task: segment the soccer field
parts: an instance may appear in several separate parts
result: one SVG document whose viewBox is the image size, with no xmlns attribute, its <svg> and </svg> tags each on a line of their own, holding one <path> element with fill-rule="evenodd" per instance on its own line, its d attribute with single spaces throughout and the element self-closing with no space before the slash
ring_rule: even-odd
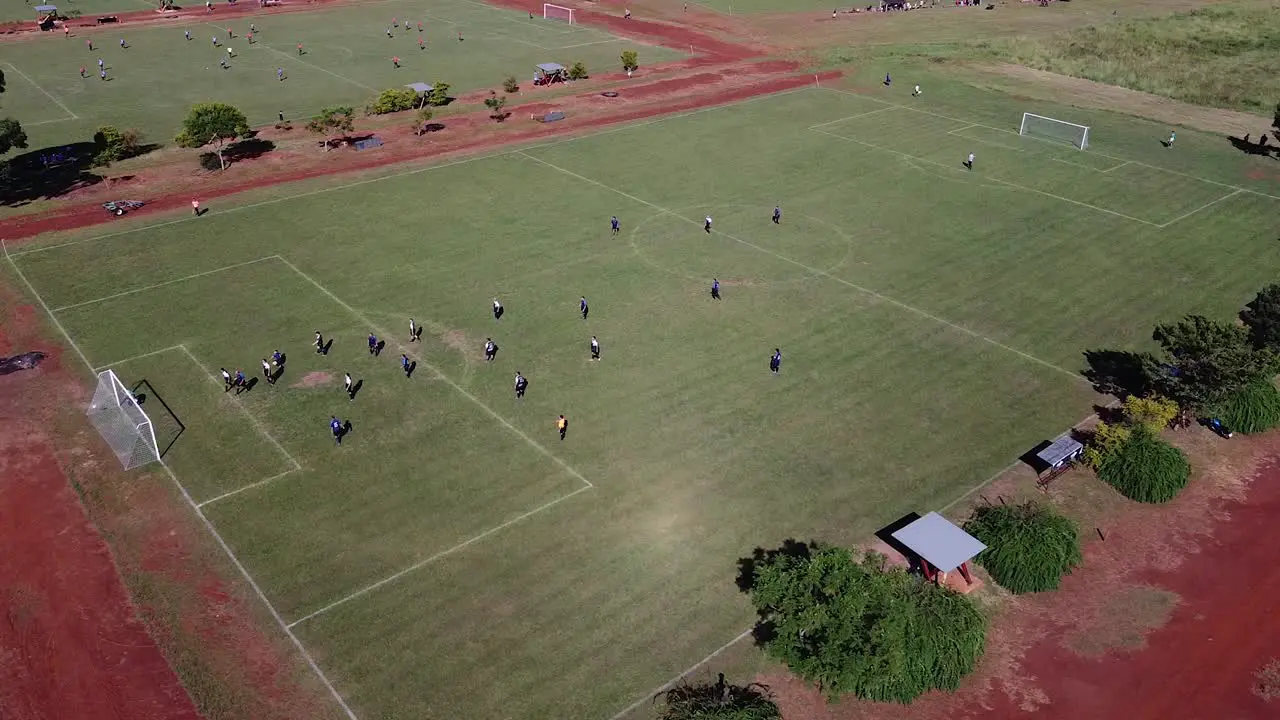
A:
<svg viewBox="0 0 1280 720">
<path fill-rule="evenodd" d="M 854 545 L 903 513 L 942 507 L 1087 414 L 1097 398 L 1078 374 L 1085 347 L 1142 347 L 1152 323 L 1195 312 L 1227 316 L 1280 269 L 1280 250 L 1268 230 L 1278 202 L 1219 138 L 1182 131 L 1172 152 L 1158 144 L 1168 129 L 1117 115 L 1036 105 L 931 78 L 921 99 L 904 88 L 867 96 L 817 87 L 344 186 L 214 208 L 208 216 L 128 219 L 113 232 L 48 235 L 7 253 L 91 367 L 112 367 L 129 385 L 144 380 L 186 428 L 149 400 L 169 466 L 358 718 L 612 718 L 750 626 L 754 615 L 733 583 L 738 558 L 792 536 Z M 1023 110 L 1092 125 L 1090 151 L 1018 136 Z M 258 376 L 259 360 L 277 348 L 288 355 L 283 379 L 239 395 L 223 393 L 219 367 Z M 351 422 L 354 430 L 336 447 L 327 426 L 331 414 Z M 310 349 L 314 329 L 335 340 L 328 356 Z M 344 371 L 363 384 L 353 401 L 340 390 Z M 421 344 L 407 342 L 410 316 L 427 328 Z M 376 359 L 365 350 L 370 331 L 388 343 Z M 517 370 L 531 383 L 521 402 L 511 392 Z M 398 368 L 402 351 L 419 363 L 408 380 Z M 779 376 L 766 369 L 774 347 L 784 354 Z M 480 350 L 490 336 L 501 349 L 490 364 Z M 589 361 L 590 336 L 600 338 L 602 361 Z M 554 427 L 561 412 L 571 424 L 563 442 Z M 489 311 L 493 296 L 507 308 L 500 322 Z M 711 279 L 720 279 L 723 300 L 709 298 Z M 590 300 L 590 318 L 578 316 L 578 297 Z"/>
<path fill-rule="evenodd" d="M 0 44 L 0 67 L 6 72 L 5 112 L 21 119 L 33 148 L 89 139 L 100 124 L 141 129 L 151 142 L 167 142 L 178 133 L 183 116 L 195 102 L 224 101 L 245 111 L 251 125 L 271 124 L 281 111 L 290 119 L 308 118 L 325 105 L 348 104 L 360 110 L 382 90 L 416 82 L 448 82 L 456 93 L 485 88 L 499 89 L 505 77 L 514 76 L 528 88 L 535 63 L 583 61 L 591 72 L 617 71 L 621 50 L 638 50 L 642 64 L 653 64 L 681 57 L 676 51 L 620 39 L 596 28 L 556 22 L 466 0 L 386 0 L 309 12 L 267 13 L 221 21 L 215 15 L 178 18 L 171 24 L 74 33 L 69 40 L 56 33 L 25 41 Z M 218 66 L 229 44 L 236 53 L 225 71 Z M 408 32 L 401 27 L 385 35 L 393 19 L 414 23 Z M 422 21 L 427 50 L 418 48 L 417 23 Z M 259 28 L 252 46 L 244 39 L 252 22 Z M 109 82 L 99 80 L 97 60 L 105 62 Z M 287 80 L 277 80 L 276 68 L 284 69 Z M 400 57 L 401 68 L 394 68 L 391 57 Z M 297 43 L 302 43 L 305 55 L 297 55 Z"/>
</svg>

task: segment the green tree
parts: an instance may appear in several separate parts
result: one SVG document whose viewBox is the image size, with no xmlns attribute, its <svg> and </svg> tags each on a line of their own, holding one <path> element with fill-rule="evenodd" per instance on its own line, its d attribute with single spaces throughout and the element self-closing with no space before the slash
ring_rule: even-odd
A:
<svg viewBox="0 0 1280 720">
<path fill-rule="evenodd" d="M 1250 340 L 1255 348 L 1280 352 L 1280 284 L 1271 284 L 1262 289 L 1240 314 L 1240 318 L 1249 330 Z"/>
<path fill-rule="evenodd" d="M 192 107 L 183 122 L 182 130 L 176 138 L 177 145 L 186 148 L 199 148 L 212 143 L 222 170 L 228 167 L 223 154 L 226 144 L 250 134 L 250 128 L 244 114 L 236 108 L 227 103 L 198 103 Z"/>
<path fill-rule="evenodd" d="M 509 115 L 503 111 L 507 100 L 505 95 L 500 96 L 494 91 L 490 91 L 489 97 L 484 100 L 484 104 L 490 111 L 490 117 L 498 122 L 502 122 Z"/>
<path fill-rule="evenodd" d="M 577 80 L 586 79 L 589 77 L 587 69 L 584 63 L 580 61 L 574 63 L 569 69 L 567 74 L 569 80 Z"/>
<path fill-rule="evenodd" d="M 403 111 L 413 108 L 419 97 L 414 90 L 407 88 L 389 88 L 381 92 L 370 105 L 366 107 L 366 112 L 371 115 L 377 115 Z"/>
<path fill-rule="evenodd" d="M 986 505 L 978 507 L 963 528 L 988 547 L 974 559 L 984 567 L 999 584 L 1014 593 L 1038 592 L 1057 589 L 1063 576 L 1068 574 L 1082 562 L 1078 532 L 1073 521 L 1039 504 L 1030 502 L 1019 505 Z"/>
<path fill-rule="evenodd" d="M 430 108 L 425 107 L 418 110 L 415 116 L 414 130 L 416 135 L 421 135 L 425 132 L 427 123 L 432 120 L 434 113 Z"/>
<path fill-rule="evenodd" d="M 1278 131 L 1280 131 L 1280 103 L 1277 103 L 1273 116 L 1273 123 L 1272 127 Z"/>
<path fill-rule="evenodd" d="M 955 690 L 964 676 L 972 670 L 985 649 L 986 618 L 964 597 L 908 574 L 904 568 L 887 568 L 885 556 L 870 552 L 857 560 L 848 549 L 815 545 L 802 552 L 760 553 L 739 581 L 746 586 L 761 620 L 756 631 L 766 653 L 833 699 L 847 693 L 869 700 L 907 702 L 932 689 Z"/>
<path fill-rule="evenodd" d="M 635 51 L 629 50 L 621 52 L 621 62 L 624 71 L 631 72 L 638 69 L 638 53 Z"/>
<path fill-rule="evenodd" d="M 1099 478 L 1111 485 L 1124 496 L 1135 501 L 1150 503 L 1162 503 L 1174 498 L 1187 483 L 1190 475 L 1190 465 L 1185 455 L 1178 449 L 1167 443 L 1146 426 L 1138 425 L 1133 427 L 1129 437 L 1113 454 L 1104 461 L 1098 471 Z"/>
<path fill-rule="evenodd" d="M 354 127 L 354 109 L 350 106 L 330 106 L 322 109 L 317 116 L 308 121 L 306 126 L 309 131 L 321 135 L 326 153 L 331 146 L 330 135 L 344 135 L 353 131 Z"/>
<path fill-rule="evenodd" d="M 425 98 L 426 104 L 433 106 L 442 106 L 446 105 L 450 102 L 450 98 L 448 94 L 451 88 L 448 83 L 437 82 L 432 85 L 432 89 L 427 94 Z"/>
<path fill-rule="evenodd" d="M 1177 323 L 1157 325 L 1153 337 L 1163 349 L 1165 362 L 1172 370 L 1156 377 L 1157 390 L 1186 409 L 1198 413 L 1244 387 L 1268 371 L 1275 356 L 1268 350 L 1258 351 L 1249 343 L 1249 329 L 1232 323 L 1222 322 L 1192 314 Z"/>
<path fill-rule="evenodd" d="M 782 716 L 767 687 L 757 683 L 740 686 L 726 683 L 722 673 L 716 683 L 689 683 L 683 681 L 674 687 L 660 694 L 664 703 L 658 720 L 782 720 Z"/>
<path fill-rule="evenodd" d="M 519 84 L 517 80 L 514 76 L 508 76 L 503 82 L 503 88 L 506 93 L 511 94 L 517 93 L 519 90 Z"/>
<path fill-rule="evenodd" d="M 1132 431 L 1129 425 L 1122 423 L 1111 424 L 1103 422 L 1099 422 L 1094 429 L 1092 435 L 1081 456 L 1083 463 L 1096 471 L 1129 440 Z"/>
<path fill-rule="evenodd" d="M 0 120 L 0 155 L 4 154 L 15 148 L 22 149 L 27 148 L 27 135 L 17 120 L 7 117 Z"/>
<path fill-rule="evenodd" d="M 93 136 L 95 148 L 94 164 L 104 166 L 113 162 L 131 157 L 139 153 L 142 135 L 137 129 L 120 130 L 114 126 L 100 126 Z"/>
<path fill-rule="evenodd" d="M 1152 395 L 1144 398 L 1133 396 L 1126 398 L 1123 405 L 1123 410 L 1126 420 L 1132 425 L 1145 425 L 1154 432 L 1158 433 L 1168 427 L 1180 414 L 1180 409 L 1176 402 L 1157 395 Z"/>
</svg>

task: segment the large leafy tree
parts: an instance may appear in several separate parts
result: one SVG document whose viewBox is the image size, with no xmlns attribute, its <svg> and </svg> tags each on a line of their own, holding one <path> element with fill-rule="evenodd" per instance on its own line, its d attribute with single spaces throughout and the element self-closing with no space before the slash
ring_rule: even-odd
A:
<svg viewBox="0 0 1280 720">
<path fill-rule="evenodd" d="M 1271 284 L 1262 289 L 1240 314 L 1240 318 L 1249 330 L 1250 340 L 1256 348 L 1263 348 L 1275 351 L 1280 350 L 1280 284 Z"/>
<path fill-rule="evenodd" d="M 1200 412 L 1259 378 L 1269 370 L 1275 356 L 1268 350 L 1256 350 L 1250 342 L 1248 329 L 1233 323 L 1217 321 L 1198 315 L 1190 315 L 1178 322 L 1156 326 L 1153 337 L 1164 351 L 1166 370 L 1156 378 L 1157 389 L 1185 409 Z"/>
<path fill-rule="evenodd" d="M 19 122 L 11 118 L 0 119 L 0 155 L 4 154 L 15 148 L 23 149 L 27 147 L 27 137 Z M 6 85 L 4 73 L 0 70 L 0 94 L 5 93 Z"/>
<path fill-rule="evenodd" d="M 888 568 L 884 556 L 872 552 L 858 558 L 845 548 L 814 545 L 805 553 L 781 552 L 764 554 L 753 563 L 748 581 L 750 597 L 761 619 L 755 635 L 768 655 L 788 665 L 794 673 L 817 686 L 830 699 L 848 693 L 870 700 L 907 702 L 932 689 L 956 690 L 962 678 L 972 670 L 984 650 L 986 619 L 965 597 L 912 576 L 901 568 Z"/>
<path fill-rule="evenodd" d="M 350 106 L 330 106 L 322 109 L 318 115 L 310 120 L 306 126 L 309 131 L 322 135 L 326 152 L 330 149 L 331 145 L 329 139 L 331 135 L 344 135 L 353 131 L 354 127 L 354 109 Z"/>
<path fill-rule="evenodd" d="M 782 716 L 767 687 L 756 683 L 740 686 L 727 683 L 722 673 L 716 683 L 681 683 L 659 695 L 664 702 L 659 716 L 660 720 L 782 720 Z"/>
<path fill-rule="evenodd" d="M 184 120 L 182 130 L 176 138 L 177 145 L 186 148 L 199 148 L 212 143 L 221 166 L 225 170 L 227 164 L 223 155 L 226 145 L 249 134 L 250 130 L 246 117 L 241 111 L 230 105 L 222 103 L 200 103 L 193 106 Z"/>
</svg>

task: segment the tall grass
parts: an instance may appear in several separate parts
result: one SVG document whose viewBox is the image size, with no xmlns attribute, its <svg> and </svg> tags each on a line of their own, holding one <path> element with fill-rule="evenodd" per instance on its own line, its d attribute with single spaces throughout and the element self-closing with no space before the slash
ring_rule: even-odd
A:
<svg viewBox="0 0 1280 720">
<path fill-rule="evenodd" d="M 1269 114 L 1280 97 L 1280 9 L 1220 6 L 1198 9 L 1191 12 L 1082 28 L 1042 38 L 1021 37 L 983 45 L 1001 59 L 1030 67 L 1156 94 L 1195 104 Z"/>
</svg>

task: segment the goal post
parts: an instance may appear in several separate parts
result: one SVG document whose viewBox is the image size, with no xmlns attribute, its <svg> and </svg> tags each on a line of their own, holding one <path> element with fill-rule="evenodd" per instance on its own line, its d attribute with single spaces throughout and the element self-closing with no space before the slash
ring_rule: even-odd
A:
<svg viewBox="0 0 1280 720">
<path fill-rule="evenodd" d="M 138 403 L 133 394 L 120 380 L 113 371 L 108 369 L 98 374 L 97 385 L 87 414 L 91 422 L 110 447 L 127 471 L 161 459 L 151 420 Z"/>
<path fill-rule="evenodd" d="M 1077 148 L 1083 150 L 1088 147 L 1090 127 L 1030 113 L 1023 113 L 1019 135 L 1036 137 L 1061 142 L 1068 142 Z"/>
<path fill-rule="evenodd" d="M 561 21 L 571 25 L 576 23 L 574 9 L 553 4 L 543 3 L 543 18 L 551 20 Z"/>
</svg>

